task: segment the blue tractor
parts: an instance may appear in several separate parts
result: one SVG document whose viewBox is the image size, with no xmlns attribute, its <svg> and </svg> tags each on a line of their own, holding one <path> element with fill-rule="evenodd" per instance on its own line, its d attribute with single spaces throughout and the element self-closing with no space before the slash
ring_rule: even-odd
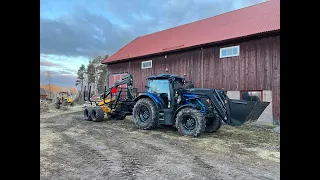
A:
<svg viewBox="0 0 320 180">
<path fill-rule="evenodd" d="M 174 125 L 182 135 L 191 136 L 195 137 L 206 131 L 207 132 L 216 132 L 221 126 L 222 121 L 229 125 L 238 126 L 246 122 L 256 121 L 269 104 L 270 102 L 237 100 L 228 98 L 224 90 L 197 88 L 193 88 L 192 82 L 188 82 L 182 77 L 170 74 L 161 74 L 156 76 L 151 76 L 147 78 L 148 84 L 146 87 L 146 92 L 140 94 L 134 99 L 135 103 L 132 112 L 135 125 L 139 128 L 147 130 L 154 129 L 162 125 Z"/>
</svg>

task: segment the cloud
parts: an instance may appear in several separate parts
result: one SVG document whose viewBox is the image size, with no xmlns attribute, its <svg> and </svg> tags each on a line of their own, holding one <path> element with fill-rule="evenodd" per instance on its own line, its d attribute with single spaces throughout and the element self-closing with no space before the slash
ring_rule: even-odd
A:
<svg viewBox="0 0 320 180">
<path fill-rule="evenodd" d="M 63 17 L 56 20 L 46 19 L 40 19 L 40 52 L 46 54 L 52 54 L 70 56 L 83 56 L 92 57 L 96 55 L 100 55 L 114 52 L 117 48 L 123 44 L 125 39 L 130 39 L 133 37 L 129 37 L 120 30 L 117 31 L 111 23 L 106 19 L 100 16 L 95 15 L 88 12 L 84 10 L 78 10 L 69 16 Z"/>
<path fill-rule="evenodd" d="M 57 71 L 59 72 L 54 71 L 50 71 L 51 75 L 50 82 L 52 84 L 58 85 L 64 87 L 73 87 L 75 86 L 76 76 L 72 74 L 68 74 L 68 72 L 64 72 L 66 73 L 65 75 L 63 71 Z M 40 84 L 47 84 L 49 83 L 49 79 L 47 73 L 47 71 L 40 70 Z"/>
<path fill-rule="evenodd" d="M 264 0 L 165 0 L 152 1 L 146 0 L 133 1 L 121 0 L 98 0 L 92 1 L 87 0 L 51 1 L 41 0 L 40 5 L 40 71 L 44 72 L 49 70 L 55 73 L 56 82 L 64 84 L 71 83 L 73 85 L 74 76 L 64 76 L 67 74 L 75 75 L 77 70 L 81 64 L 87 64 L 89 59 L 99 55 L 103 56 L 107 54 L 111 55 L 119 49 L 137 37 L 199 20 L 258 3 Z M 61 80 L 56 79 L 61 77 Z"/>
<path fill-rule="evenodd" d="M 49 67 L 53 66 L 57 66 L 58 65 L 54 63 L 46 60 L 40 59 L 40 66 L 45 66 Z"/>
<path fill-rule="evenodd" d="M 59 71 L 70 74 L 75 74 L 77 71 L 77 69 L 75 69 L 69 68 L 64 65 L 62 64 L 64 63 L 58 64 L 60 63 L 55 63 L 51 61 L 42 59 L 40 59 L 40 70 L 46 71 L 50 71 L 50 72 L 52 71 L 59 72 Z"/>
<path fill-rule="evenodd" d="M 83 3 L 76 3 L 69 13 L 65 14 L 58 18 L 54 19 L 40 17 L 40 52 L 46 54 L 52 54 L 70 56 L 85 56 L 92 57 L 96 55 L 100 55 L 111 54 L 138 36 L 140 36 L 191 22 L 219 14 L 246 6 L 261 2 L 263 0 L 249 0 L 245 1 L 233 0 L 195 0 L 183 1 L 179 0 L 155 1 L 150 1 L 144 0 L 138 1 L 108 0 L 102 1 L 98 0 L 90 7 L 86 7 L 85 3 L 90 1 L 79 1 Z M 96 8 L 95 12 L 92 8 Z"/>
</svg>

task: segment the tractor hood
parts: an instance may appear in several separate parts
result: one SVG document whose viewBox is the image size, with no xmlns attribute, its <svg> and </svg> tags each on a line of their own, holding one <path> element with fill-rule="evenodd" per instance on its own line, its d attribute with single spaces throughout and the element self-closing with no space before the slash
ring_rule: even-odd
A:
<svg viewBox="0 0 320 180">
<path fill-rule="evenodd" d="M 196 88 L 192 88 L 190 89 L 185 89 L 184 93 L 189 94 L 200 95 L 204 95 L 208 96 L 211 100 L 213 104 L 225 123 L 234 126 L 239 126 L 247 122 L 253 122 L 257 121 L 270 102 L 256 101 L 247 101 L 243 100 L 229 99 L 223 90 L 210 89 Z"/>
</svg>

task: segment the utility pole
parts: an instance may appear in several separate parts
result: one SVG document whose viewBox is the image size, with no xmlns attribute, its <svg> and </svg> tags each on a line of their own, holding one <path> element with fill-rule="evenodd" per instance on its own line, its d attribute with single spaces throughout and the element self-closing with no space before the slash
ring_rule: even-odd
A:
<svg viewBox="0 0 320 180">
<path fill-rule="evenodd" d="M 52 76 L 51 78 L 52 74 L 50 71 L 47 71 L 46 74 L 48 80 L 48 84 L 49 98 L 52 99 L 51 82 Z"/>
</svg>

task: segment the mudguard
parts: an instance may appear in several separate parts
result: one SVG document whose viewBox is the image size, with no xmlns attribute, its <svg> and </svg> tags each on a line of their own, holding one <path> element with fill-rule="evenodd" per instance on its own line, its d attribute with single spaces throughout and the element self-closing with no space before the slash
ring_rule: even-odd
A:
<svg viewBox="0 0 320 180">
<path fill-rule="evenodd" d="M 196 108 L 196 105 L 192 104 L 187 104 L 183 105 L 176 109 L 176 110 L 173 117 L 175 118 L 179 111 L 182 109 L 187 107 Z"/>
<path fill-rule="evenodd" d="M 158 107 L 158 108 L 163 109 L 163 106 L 159 98 L 159 97 L 156 96 L 156 95 L 146 92 L 148 93 L 140 93 L 139 96 L 138 96 L 133 100 L 136 102 L 140 99 L 145 98 L 149 98 L 153 100 L 154 102 Z"/>
</svg>

